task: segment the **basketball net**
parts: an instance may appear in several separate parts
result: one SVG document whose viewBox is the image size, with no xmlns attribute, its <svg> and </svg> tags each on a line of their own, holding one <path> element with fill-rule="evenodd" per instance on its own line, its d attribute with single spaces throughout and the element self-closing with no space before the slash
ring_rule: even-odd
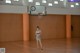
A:
<svg viewBox="0 0 80 53">
<path fill-rule="evenodd" d="M 43 16 L 43 14 L 42 13 L 38 13 L 38 17 L 40 20 Z"/>
</svg>

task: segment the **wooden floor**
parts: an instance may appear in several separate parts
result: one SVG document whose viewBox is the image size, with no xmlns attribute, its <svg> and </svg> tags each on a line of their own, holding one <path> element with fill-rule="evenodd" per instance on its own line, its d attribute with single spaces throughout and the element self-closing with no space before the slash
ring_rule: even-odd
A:
<svg viewBox="0 0 80 53">
<path fill-rule="evenodd" d="M 43 50 L 40 50 L 40 49 L 36 47 L 36 42 L 35 41 L 25 42 L 20 41 L 14 42 L 0 42 L 0 48 L 6 48 L 6 53 L 80 53 L 80 39 L 78 38 L 76 39 L 67 40 L 65 39 L 60 39 L 48 40 L 44 40 L 42 41 L 43 45 Z"/>
</svg>

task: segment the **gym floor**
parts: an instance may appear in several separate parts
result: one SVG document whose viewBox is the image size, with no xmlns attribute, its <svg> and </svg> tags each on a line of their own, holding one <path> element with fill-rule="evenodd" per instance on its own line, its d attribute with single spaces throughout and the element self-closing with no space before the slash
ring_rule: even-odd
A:
<svg viewBox="0 0 80 53">
<path fill-rule="evenodd" d="M 69 40 L 63 39 L 55 39 L 51 40 L 53 39 L 47 40 L 42 40 L 43 46 L 43 50 L 42 50 L 39 48 L 37 48 L 36 43 L 36 41 L 22 42 L 22 41 L 8 42 L 0 42 L 0 48 L 5 48 L 6 49 L 6 53 L 80 53 L 80 39 L 78 38 L 74 38 L 76 39 L 67 39 Z"/>
</svg>

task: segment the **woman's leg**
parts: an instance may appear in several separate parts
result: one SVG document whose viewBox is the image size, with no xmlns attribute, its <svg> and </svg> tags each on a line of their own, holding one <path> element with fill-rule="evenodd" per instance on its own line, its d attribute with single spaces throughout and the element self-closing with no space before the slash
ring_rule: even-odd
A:
<svg viewBox="0 0 80 53">
<path fill-rule="evenodd" d="M 38 44 L 39 40 L 37 38 L 36 40 L 37 44 L 37 48 L 39 48 L 39 42 Z"/>
<path fill-rule="evenodd" d="M 39 43 L 42 50 L 42 44 L 41 39 L 39 39 Z"/>
</svg>

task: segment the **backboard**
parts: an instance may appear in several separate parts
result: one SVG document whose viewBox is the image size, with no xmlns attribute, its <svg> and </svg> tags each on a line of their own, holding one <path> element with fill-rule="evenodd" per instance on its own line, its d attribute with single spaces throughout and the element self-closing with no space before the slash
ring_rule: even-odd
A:
<svg viewBox="0 0 80 53">
<path fill-rule="evenodd" d="M 29 14 L 34 15 L 46 15 L 46 7 L 44 6 L 39 6 L 41 5 L 37 6 L 39 5 L 35 6 L 30 6 L 28 7 L 29 11 L 28 9 L 29 13 Z"/>
</svg>

